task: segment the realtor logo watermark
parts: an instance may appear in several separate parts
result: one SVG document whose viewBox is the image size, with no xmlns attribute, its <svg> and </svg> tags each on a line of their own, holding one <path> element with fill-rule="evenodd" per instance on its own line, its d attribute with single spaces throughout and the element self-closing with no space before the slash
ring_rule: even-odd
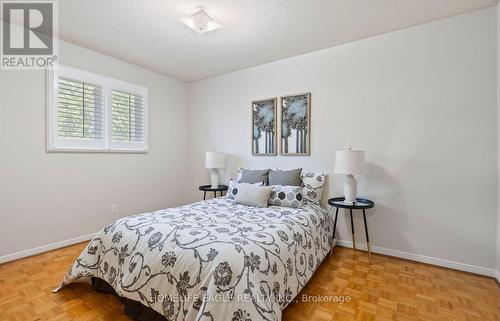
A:
<svg viewBox="0 0 500 321">
<path fill-rule="evenodd" d="M 0 69 L 34 70 L 41 69 L 52 69 L 56 66 L 58 54 L 58 41 L 57 36 L 58 30 L 57 1 L 10 1 L 4 0 L 0 1 L 1 11 L 1 28 Z"/>
</svg>

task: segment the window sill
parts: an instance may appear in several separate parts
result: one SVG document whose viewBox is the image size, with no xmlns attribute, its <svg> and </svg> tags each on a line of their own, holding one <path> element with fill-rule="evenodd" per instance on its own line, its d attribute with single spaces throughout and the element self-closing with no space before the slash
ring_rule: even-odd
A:
<svg viewBox="0 0 500 321">
<path fill-rule="evenodd" d="M 147 149 L 143 150 L 129 149 L 92 149 L 70 148 L 49 148 L 45 151 L 48 153 L 93 153 L 116 154 L 147 154 L 148 150 Z"/>
</svg>

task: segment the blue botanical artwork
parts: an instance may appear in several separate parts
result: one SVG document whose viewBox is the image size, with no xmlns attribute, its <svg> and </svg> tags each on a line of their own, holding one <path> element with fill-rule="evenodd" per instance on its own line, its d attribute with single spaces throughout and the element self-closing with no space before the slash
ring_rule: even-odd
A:
<svg viewBox="0 0 500 321">
<path fill-rule="evenodd" d="M 276 155 L 277 151 L 276 142 L 276 111 L 277 99 L 275 98 L 257 101 L 252 102 L 252 155 Z"/>
<path fill-rule="evenodd" d="M 297 95 L 282 97 L 281 102 L 281 154 L 286 155 L 310 155 L 310 93 L 306 93 Z"/>
</svg>

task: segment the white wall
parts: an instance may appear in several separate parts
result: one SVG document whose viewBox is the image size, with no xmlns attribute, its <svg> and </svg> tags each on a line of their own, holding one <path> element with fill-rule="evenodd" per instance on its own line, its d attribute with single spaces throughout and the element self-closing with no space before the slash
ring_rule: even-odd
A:
<svg viewBox="0 0 500 321">
<path fill-rule="evenodd" d="M 496 252 L 497 263 L 496 261 L 497 277 L 498 281 L 500 282 L 500 125 L 499 127 L 500 121 L 500 3 L 497 7 L 497 194 L 497 243 L 496 247 L 497 253 Z"/>
<path fill-rule="evenodd" d="M 147 86 L 149 90 L 149 154 L 46 153 L 45 130 L 45 79 L 43 71 L 0 71 L 0 217 L 0 257 L 16 252 L 97 232 L 106 224 L 122 216 L 185 203 L 187 185 L 182 183 L 187 173 L 187 140 L 186 136 L 187 114 L 186 102 L 187 87 L 185 83 L 67 43 L 61 43 L 60 48 L 61 63 Z M 115 202 L 119 207 L 119 215 L 111 216 L 111 206 Z"/>
<path fill-rule="evenodd" d="M 368 221 L 373 244 L 380 247 L 480 266 L 492 270 L 495 266 L 496 230 L 496 152 L 496 10 L 492 8 L 434 22 L 344 45 L 196 82 L 189 84 L 189 129 L 191 185 L 195 186 L 209 182 L 209 173 L 204 168 L 204 152 L 216 148 L 231 154 L 227 171 L 232 174 L 238 165 L 250 168 L 279 167 L 284 169 L 297 167 L 330 173 L 328 196 L 341 195 L 342 178 L 332 175 L 335 151 L 348 145 L 365 150 L 368 163 L 366 176 L 360 179 L 360 193 L 376 201 L 376 210 L 369 215 Z M 312 153 L 310 157 L 252 157 L 250 137 L 250 101 L 305 91 L 312 92 Z M 356 223 L 358 242 L 364 242 L 362 219 L 358 216 Z M 340 221 L 340 239 L 351 240 L 345 221 Z M 200 199 L 200 194 L 193 190 L 191 200 Z"/>
</svg>

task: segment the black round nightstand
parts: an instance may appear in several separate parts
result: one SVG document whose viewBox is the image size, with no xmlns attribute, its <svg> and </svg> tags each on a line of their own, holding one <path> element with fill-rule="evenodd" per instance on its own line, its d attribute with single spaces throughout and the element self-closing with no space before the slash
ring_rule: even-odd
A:
<svg viewBox="0 0 500 321">
<path fill-rule="evenodd" d="M 201 185 L 203 186 L 199 186 L 199 190 L 204 192 L 204 195 L 203 200 L 207 199 L 206 198 L 206 193 L 208 192 L 212 192 L 214 193 L 214 197 L 217 197 L 217 192 L 220 192 L 220 195 L 223 196 L 223 192 L 228 190 L 228 186 L 226 185 L 220 185 L 216 188 L 212 188 L 211 185 Z"/>
<path fill-rule="evenodd" d="M 370 244 L 365 210 L 372 208 L 375 206 L 374 202 L 370 200 L 361 198 L 356 198 L 356 203 L 350 204 L 344 202 L 345 198 L 343 197 L 339 197 L 335 198 L 332 198 L 327 201 L 329 205 L 336 208 L 335 220 L 334 223 L 333 237 L 335 240 L 336 227 L 339 209 L 340 208 L 349 209 L 350 213 L 351 227 L 352 234 L 353 248 L 356 249 L 355 241 L 354 228 L 353 214 L 352 209 L 361 209 L 363 213 L 364 224 L 368 251 L 369 257 L 369 261 L 371 264 L 371 248 Z"/>
</svg>

